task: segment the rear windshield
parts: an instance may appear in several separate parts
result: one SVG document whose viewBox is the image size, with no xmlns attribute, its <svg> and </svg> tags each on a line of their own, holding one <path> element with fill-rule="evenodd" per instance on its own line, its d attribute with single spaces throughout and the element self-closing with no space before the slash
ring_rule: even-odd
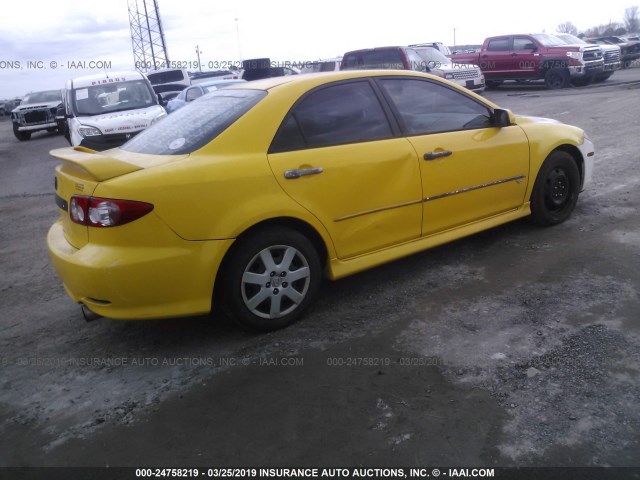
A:
<svg viewBox="0 0 640 480">
<path fill-rule="evenodd" d="M 386 49 L 352 52 L 345 55 L 343 59 L 341 69 L 406 69 L 399 49 L 394 48 L 392 49 Z"/>
<path fill-rule="evenodd" d="M 177 83 L 184 82 L 191 83 L 185 73 L 181 70 L 171 70 L 169 71 L 158 72 L 152 73 L 147 73 L 146 75 L 152 85 L 157 85 L 171 83 Z"/>
<path fill-rule="evenodd" d="M 119 148 L 128 151 L 138 153 L 164 155 L 173 155 L 190 153 L 200 148 L 211 141 L 266 96 L 266 92 L 261 90 L 241 90 L 226 88 L 205 95 L 172 113 L 136 136 Z"/>
</svg>

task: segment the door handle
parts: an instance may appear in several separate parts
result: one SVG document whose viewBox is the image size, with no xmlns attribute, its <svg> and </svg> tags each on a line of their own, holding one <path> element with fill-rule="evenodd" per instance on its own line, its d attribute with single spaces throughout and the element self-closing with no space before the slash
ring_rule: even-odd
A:
<svg viewBox="0 0 640 480">
<path fill-rule="evenodd" d="M 452 155 L 452 151 L 446 150 L 442 151 L 428 152 L 424 154 L 424 160 L 432 160 Z"/>
<path fill-rule="evenodd" d="M 305 176 L 319 174 L 324 172 L 323 167 L 314 167 L 316 168 L 301 169 L 285 170 L 284 175 L 285 179 L 296 179 Z"/>
</svg>

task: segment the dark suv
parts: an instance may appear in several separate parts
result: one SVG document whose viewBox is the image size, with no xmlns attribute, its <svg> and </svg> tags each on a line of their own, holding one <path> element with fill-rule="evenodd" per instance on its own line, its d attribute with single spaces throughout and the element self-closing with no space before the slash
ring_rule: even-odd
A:
<svg viewBox="0 0 640 480">
<path fill-rule="evenodd" d="M 414 48 L 408 47 L 379 47 L 381 48 L 364 49 L 347 52 L 343 57 L 341 66 L 341 70 L 366 69 L 388 69 L 411 70 L 425 72 L 430 72 L 427 63 L 417 52 Z"/>
</svg>

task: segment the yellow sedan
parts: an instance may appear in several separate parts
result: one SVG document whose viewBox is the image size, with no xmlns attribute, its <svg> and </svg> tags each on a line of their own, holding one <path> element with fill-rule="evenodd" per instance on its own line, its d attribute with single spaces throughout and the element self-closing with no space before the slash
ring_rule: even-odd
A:
<svg viewBox="0 0 640 480">
<path fill-rule="evenodd" d="M 594 147 L 581 129 L 547 119 L 518 116 L 452 83 L 423 73 L 402 71 L 349 71 L 274 78 L 237 85 L 208 94 L 134 137 L 120 148 L 98 152 L 79 147 L 55 150 L 50 153 L 63 162 L 56 170 L 56 200 L 61 216 L 47 234 L 50 257 L 72 299 L 81 304 L 86 318 L 142 319 L 206 314 L 218 302 L 243 326 L 264 331 L 282 328 L 300 318 L 317 296 L 323 276 L 335 279 L 529 215 L 537 225 L 555 225 L 567 219 L 592 175 Z"/>
</svg>

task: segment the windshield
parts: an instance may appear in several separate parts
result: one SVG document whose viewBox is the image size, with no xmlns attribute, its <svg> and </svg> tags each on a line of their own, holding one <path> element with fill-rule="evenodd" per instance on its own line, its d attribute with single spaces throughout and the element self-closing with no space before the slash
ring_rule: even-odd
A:
<svg viewBox="0 0 640 480">
<path fill-rule="evenodd" d="M 143 131 L 121 147 L 124 150 L 137 153 L 164 155 L 175 155 L 193 152 L 211 141 L 266 96 L 266 92 L 262 90 L 221 89 L 207 94 L 179 109 L 161 121 Z"/>
<path fill-rule="evenodd" d="M 419 54 L 421 58 L 427 62 L 431 61 L 435 62 L 439 65 L 449 64 L 453 62 L 438 50 L 434 48 L 427 47 L 425 48 L 416 48 L 417 53 Z"/>
<path fill-rule="evenodd" d="M 588 43 L 581 39 L 580 38 L 570 34 L 557 34 L 556 36 L 568 44 L 586 44 Z"/>
<path fill-rule="evenodd" d="M 533 37 L 537 40 L 543 45 L 548 47 L 549 46 L 561 46 L 566 45 L 566 42 L 554 36 L 547 34 L 534 34 Z"/>
<path fill-rule="evenodd" d="M 62 100 L 61 92 L 58 90 L 54 90 L 50 91 L 37 92 L 31 93 L 24 97 L 22 104 L 46 103 L 59 101 L 60 103 Z"/>
<path fill-rule="evenodd" d="M 114 112 L 146 108 L 157 104 L 157 98 L 146 81 L 141 79 L 141 80 L 103 84 L 73 90 L 72 99 L 74 105 L 74 109 L 78 115 L 87 115 L 91 116 Z"/>
</svg>

